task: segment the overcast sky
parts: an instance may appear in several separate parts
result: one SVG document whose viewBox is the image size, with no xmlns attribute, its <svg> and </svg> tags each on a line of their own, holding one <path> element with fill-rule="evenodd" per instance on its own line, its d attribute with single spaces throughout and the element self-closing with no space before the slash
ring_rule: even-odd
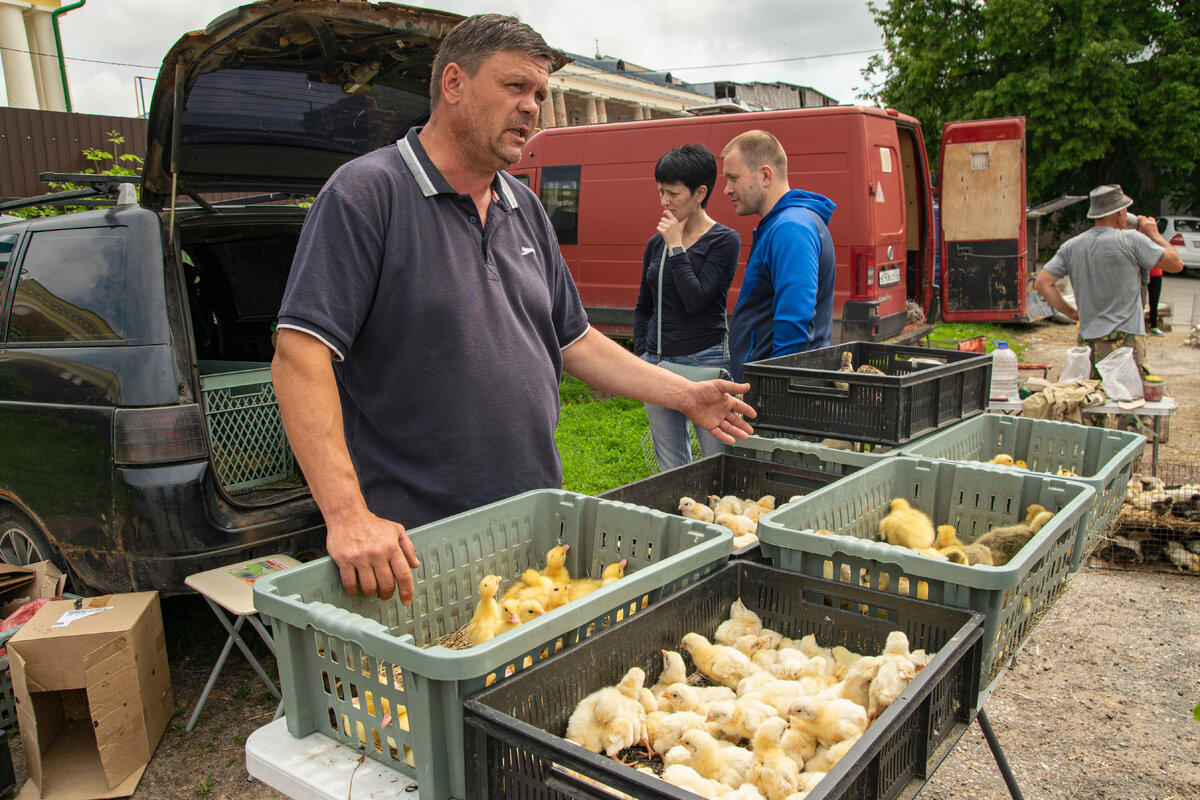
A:
<svg viewBox="0 0 1200 800">
<path fill-rule="evenodd" d="M 690 4 L 655 0 L 419 0 L 414 4 L 462 14 L 490 11 L 516 14 L 561 50 L 589 56 L 599 52 L 658 70 L 671 70 L 685 82 L 706 82 L 716 79 L 778 81 L 810 86 L 842 102 L 853 102 L 866 85 L 860 73 L 871 53 L 881 47 L 881 37 L 863 0 L 751 0 L 737 4 L 724 0 L 694 0 Z M 225 11 L 243 3 L 238 0 L 89 0 L 86 5 L 61 17 L 61 33 L 75 112 L 129 116 L 138 114 L 137 78 L 143 78 L 146 101 L 166 50 L 185 32 L 199 29 Z"/>
</svg>

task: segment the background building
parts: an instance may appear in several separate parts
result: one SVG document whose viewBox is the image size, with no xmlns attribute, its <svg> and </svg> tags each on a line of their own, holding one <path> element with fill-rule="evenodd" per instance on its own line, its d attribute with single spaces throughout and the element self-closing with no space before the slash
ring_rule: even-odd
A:
<svg viewBox="0 0 1200 800">
<path fill-rule="evenodd" d="M 62 9 L 61 0 L 0 0 L 0 62 L 2 66 L 9 107 L 58 111 L 71 110 L 64 61 L 61 55 L 57 25 L 58 17 L 65 12 L 82 6 L 84 2 L 75 2 Z"/>
</svg>

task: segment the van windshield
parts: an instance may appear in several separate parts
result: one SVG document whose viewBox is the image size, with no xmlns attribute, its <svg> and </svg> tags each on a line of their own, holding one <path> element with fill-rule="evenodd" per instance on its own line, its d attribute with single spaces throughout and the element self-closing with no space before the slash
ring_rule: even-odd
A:
<svg viewBox="0 0 1200 800">
<path fill-rule="evenodd" d="M 348 95 L 338 86 L 317 82 L 298 72 L 263 69 L 225 69 L 201 75 L 189 94 L 182 118 L 182 140 L 184 144 L 276 144 L 359 155 L 394 142 L 413 125 L 422 123 L 428 116 L 429 102 L 424 87 L 411 91 L 380 85 L 371 87 L 363 94 Z"/>
</svg>

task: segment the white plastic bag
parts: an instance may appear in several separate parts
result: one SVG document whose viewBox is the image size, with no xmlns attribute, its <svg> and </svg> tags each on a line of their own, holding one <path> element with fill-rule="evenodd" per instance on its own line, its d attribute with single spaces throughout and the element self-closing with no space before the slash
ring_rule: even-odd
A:
<svg viewBox="0 0 1200 800">
<path fill-rule="evenodd" d="M 1059 382 L 1068 382 L 1074 380 L 1084 380 L 1090 378 L 1092 365 L 1090 348 L 1083 346 L 1076 346 L 1068 349 L 1066 361 L 1059 378 Z"/>
<path fill-rule="evenodd" d="M 1141 375 L 1133 358 L 1133 350 L 1128 347 L 1122 347 L 1115 350 L 1095 365 L 1101 376 L 1104 391 L 1110 401 L 1129 401 L 1143 398 L 1143 392 Z"/>
</svg>

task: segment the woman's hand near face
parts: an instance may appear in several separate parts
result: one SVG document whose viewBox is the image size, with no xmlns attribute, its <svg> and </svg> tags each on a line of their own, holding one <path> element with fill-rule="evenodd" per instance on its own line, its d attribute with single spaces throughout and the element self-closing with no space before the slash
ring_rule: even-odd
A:
<svg viewBox="0 0 1200 800">
<path fill-rule="evenodd" d="M 682 245 L 683 239 L 683 223 L 669 210 L 665 210 L 657 226 L 657 230 L 662 236 L 665 244 L 668 249 Z"/>
</svg>

